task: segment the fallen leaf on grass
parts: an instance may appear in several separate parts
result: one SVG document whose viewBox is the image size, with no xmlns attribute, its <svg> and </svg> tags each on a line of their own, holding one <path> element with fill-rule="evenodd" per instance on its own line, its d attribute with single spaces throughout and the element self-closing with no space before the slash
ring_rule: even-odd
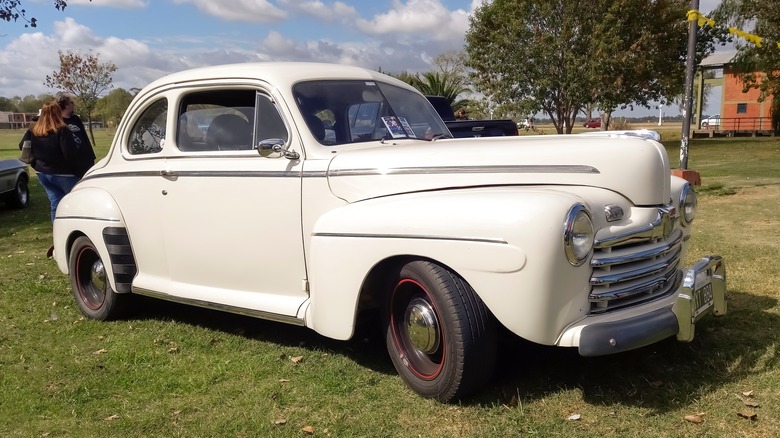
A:
<svg viewBox="0 0 780 438">
<path fill-rule="evenodd" d="M 306 426 L 301 429 L 304 433 L 308 435 L 312 435 L 314 434 L 314 430 L 312 426 Z"/>
<path fill-rule="evenodd" d="M 178 347 L 171 347 L 168 349 L 168 353 L 173 354 L 178 353 L 179 351 Z"/>
<path fill-rule="evenodd" d="M 649 382 L 652 387 L 658 388 L 664 385 L 664 382 L 659 380 L 657 380 L 655 381 Z"/>
<path fill-rule="evenodd" d="M 278 419 L 274 421 L 274 424 L 278 426 L 281 426 L 286 424 L 288 420 L 286 419 Z"/>
<path fill-rule="evenodd" d="M 757 413 L 751 412 L 738 412 L 737 415 L 742 418 L 754 421 L 758 419 Z"/>
<path fill-rule="evenodd" d="M 116 414 L 114 414 L 107 417 L 103 420 L 107 421 L 111 421 L 116 420 L 120 418 L 120 416 Z"/>
<path fill-rule="evenodd" d="M 746 391 L 742 393 L 743 396 L 748 397 L 752 397 L 753 395 L 753 390 L 749 390 L 751 391 Z"/>
<path fill-rule="evenodd" d="M 568 417 L 567 418 L 568 421 L 576 421 L 581 419 L 581 415 L 577 413 L 576 413 L 574 414 L 573 414 Z"/>
<path fill-rule="evenodd" d="M 304 356 L 294 356 L 296 357 L 291 357 L 291 361 L 296 364 L 302 362 L 304 358 Z"/>
<path fill-rule="evenodd" d="M 757 408 L 760 407 L 760 403 L 753 401 L 743 399 L 742 401 L 745 407 Z"/>
<path fill-rule="evenodd" d="M 705 413 L 702 412 L 694 414 L 685 416 L 684 420 L 692 423 L 699 424 L 703 422 Z"/>
<path fill-rule="evenodd" d="M 279 382 L 282 383 L 287 383 L 291 380 L 287 379 L 279 379 Z"/>
<path fill-rule="evenodd" d="M 96 351 L 91 354 L 97 355 L 104 354 L 108 352 L 106 349 L 100 349 Z"/>
</svg>

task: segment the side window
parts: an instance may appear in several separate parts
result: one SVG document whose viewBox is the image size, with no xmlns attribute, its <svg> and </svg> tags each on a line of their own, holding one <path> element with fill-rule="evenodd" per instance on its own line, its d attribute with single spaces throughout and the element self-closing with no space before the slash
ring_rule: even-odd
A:
<svg viewBox="0 0 780 438">
<path fill-rule="evenodd" d="M 225 151 L 248 150 L 252 149 L 255 114 L 255 91 L 248 89 L 219 89 L 192 93 L 183 97 L 178 116 L 178 125 L 176 139 L 176 145 L 182 151 L 188 152 L 211 151 Z"/>
<path fill-rule="evenodd" d="M 157 153 L 161 151 L 165 138 L 166 132 L 167 114 L 168 104 L 167 99 L 160 99 L 145 109 L 141 115 L 136 121 L 130 133 L 128 141 L 128 150 L 131 155 L 140 155 Z"/>
<path fill-rule="evenodd" d="M 283 120 L 280 115 L 273 101 L 266 95 L 257 92 L 256 107 L 257 118 L 256 123 L 257 128 L 256 139 L 256 144 L 263 140 L 272 139 L 281 139 L 287 142 L 289 136 Z"/>
</svg>

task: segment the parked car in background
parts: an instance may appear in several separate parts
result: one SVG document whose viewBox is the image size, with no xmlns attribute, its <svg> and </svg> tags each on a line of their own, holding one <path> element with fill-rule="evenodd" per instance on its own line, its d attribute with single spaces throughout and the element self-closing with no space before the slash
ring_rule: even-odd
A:
<svg viewBox="0 0 780 438">
<path fill-rule="evenodd" d="M 449 103 L 444 96 L 426 96 L 426 97 L 443 121 L 453 137 L 457 138 L 472 137 L 489 137 L 512 136 L 518 135 L 518 128 L 512 120 L 504 119 L 458 119 L 454 113 Z"/>
<path fill-rule="evenodd" d="M 381 328 L 389 357 L 404 382 L 417 393 L 443 401 L 457 400 L 485 387 L 501 354 L 500 335 L 505 331 L 537 344 L 577 349 L 582 356 L 608 355 L 635 349 L 669 338 L 691 342 L 701 317 L 726 314 L 726 264 L 715 254 L 685 266 L 697 209 L 696 194 L 688 182 L 672 175 L 666 148 L 656 141 L 641 136 L 503 136 L 492 138 L 453 138 L 430 102 L 410 85 L 375 71 L 344 65 L 264 62 L 209 67 L 170 74 L 138 92 L 117 128 L 110 150 L 60 202 L 54 223 L 55 259 L 61 271 L 70 276 L 74 299 L 84 316 L 101 321 L 122 317 L 138 294 L 306 327 L 332 339 L 352 338 L 361 313 Z M 193 120 L 208 121 L 205 135 Z M 696 347 L 717 343 L 715 338 Z"/>
<path fill-rule="evenodd" d="M 594 118 L 587 120 L 583 125 L 583 127 L 588 128 L 600 128 L 601 126 L 601 120 L 598 118 Z"/>
<path fill-rule="evenodd" d="M 719 127 L 721 123 L 720 115 L 714 115 L 706 118 L 702 120 L 701 127 L 701 129 L 707 129 L 714 128 L 712 129 Z"/>
<path fill-rule="evenodd" d="M 527 132 L 530 131 L 536 131 L 536 129 L 535 125 L 534 118 L 526 118 L 521 120 L 517 122 L 517 126 L 518 130 L 523 130 Z"/>
<path fill-rule="evenodd" d="M 15 159 L 8 160 L 0 160 L 0 200 L 13 207 L 18 208 L 23 208 L 27 206 L 29 202 L 29 177 L 27 164 Z"/>
</svg>

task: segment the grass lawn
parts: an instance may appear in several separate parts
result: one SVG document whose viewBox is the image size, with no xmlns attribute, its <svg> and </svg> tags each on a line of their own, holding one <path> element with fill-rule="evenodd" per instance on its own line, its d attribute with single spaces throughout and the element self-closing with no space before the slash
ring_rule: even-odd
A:
<svg viewBox="0 0 780 438">
<path fill-rule="evenodd" d="M 0 437 L 218 436 L 235 437 L 306 436 L 308 426 L 315 436 L 480 437 L 484 436 L 687 437 L 780 436 L 780 197 L 780 139 L 692 139 L 688 166 L 702 173 L 699 208 L 688 263 L 708 254 L 723 254 L 728 264 L 729 314 L 722 318 L 708 318 L 697 326 L 697 338 L 689 345 L 670 340 L 632 352 L 606 357 L 582 358 L 575 351 L 533 345 L 513 339 L 504 339 L 494 380 L 480 394 L 459 404 L 445 405 L 417 396 L 401 382 L 384 350 L 382 337 L 366 323 L 349 342 L 333 341 L 302 328 L 145 299 L 143 311 L 131 320 L 103 323 L 83 319 L 72 301 L 69 281 L 44 254 L 50 244 L 51 232 L 46 196 L 33 177 L 31 206 L 23 211 L 0 208 Z M 17 157 L 21 131 L 0 131 L 0 159 Z M 98 156 L 104 156 L 112 137 L 104 131 L 96 131 Z M 666 143 L 674 167 L 678 161 L 679 135 Z M 700 424 L 685 420 L 686 416 L 703 413 Z"/>
</svg>

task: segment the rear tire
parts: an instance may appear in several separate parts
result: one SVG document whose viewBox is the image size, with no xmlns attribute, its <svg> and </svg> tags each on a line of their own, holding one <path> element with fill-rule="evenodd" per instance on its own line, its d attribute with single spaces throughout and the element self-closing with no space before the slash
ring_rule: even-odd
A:
<svg viewBox="0 0 780 438">
<path fill-rule="evenodd" d="M 112 289 L 102 260 L 98 251 L 89 238 L 83 236 L 76 239 L 70 251 L 69 266 L 70 276 L 74 298 L 82 314 L 91 319 L 103 321 L 114 320 L 124 316 L 130 309 L 130 302 L 134 297 L 129 294 L 118 294 Z"/>
<path fill-rule="evenodd" d="M 408 386 L 421 395 L 445 402 L 462 398 L 484 385 L 492 376 L 496 354 L 496 336 L 495 323 L 491 314 L 470 286 L 460 277 L 443 266 L 427 261 L 411 261 L 397 271 L 387 295 L 384 316 L 387 349 L 398 373 Z"/>
</svg>

